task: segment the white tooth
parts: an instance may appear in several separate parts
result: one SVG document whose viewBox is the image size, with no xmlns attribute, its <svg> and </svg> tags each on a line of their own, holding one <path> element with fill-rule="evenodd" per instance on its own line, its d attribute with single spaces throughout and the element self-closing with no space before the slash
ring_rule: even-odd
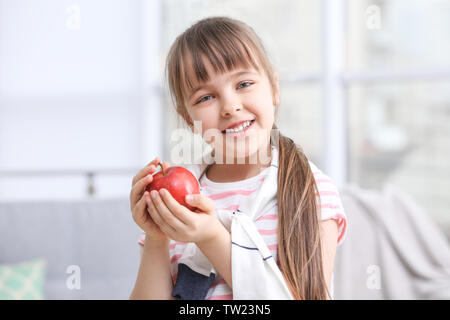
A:
<svg viewBox="0 0 450 320">
<path fill-rule="evenodd" d="M 235 132 L 233 133 L 239 132 L 243 130 L 251 124 L 251 123 L 252 122 L 248 121 L 238 127 L 234 129 L 226 129 L 226 132 Z"/>
</svg>

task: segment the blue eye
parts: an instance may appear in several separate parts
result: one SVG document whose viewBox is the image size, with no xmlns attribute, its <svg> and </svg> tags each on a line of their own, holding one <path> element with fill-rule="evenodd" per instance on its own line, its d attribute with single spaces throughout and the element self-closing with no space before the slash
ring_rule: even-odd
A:
<svg viewBox="0 0 450 320">
<path fill-rule="evenodd" d="M 208 100 L 203 100 L 204 98 L 211 97 L 210 95 L 206 96 L 205 96 L 200 99 L 199 99 L 197 103 L 200 103 L 206 101 Z"/>
<path fill-rule="evenodd" d="M 254 83 L 252 83 L 248 81 L 245 81 L 240 84 L 239 84 L 238 88 L 245 88 L 253 84 Z M 206 95 L 208 96 L 204 96 L 195 103 L 198 104 L 206 101 L 210 99 L 207 99 L 205 101 L 205 98 L 212 97 L 211 95 Z M 246 86 L 242 87 L 241 86 L 245 84 L 247 84 Z"/>
<path fill-rule="evenodd" d="M 239 87 L 244 84 L 248 84 L 249 85 L 244 87 L 244 88 L 250 86 L 252 83 L 248 81 L 244 81 L 246 82 L 242 82 L 239 86 Z"/>
</svg>

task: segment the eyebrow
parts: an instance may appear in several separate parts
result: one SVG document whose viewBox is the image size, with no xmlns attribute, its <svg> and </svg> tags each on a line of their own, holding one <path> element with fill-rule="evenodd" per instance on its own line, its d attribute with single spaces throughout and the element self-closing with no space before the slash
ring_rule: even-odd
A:
<svg viewBox="0 0 450 320">
<path fill-rule="evenodd" d="M 239 76 L 243 74 L 253 74 L 255 75 L 258 74 L 254 71 L 248 70 L 241 70 L 243 71 L 238 71 L 229 76 L 231 77 L 229 78 L 234 78 Z M 195 94 L 195 93 L 204 88 L 208 86 L 208 84 L 204 84 L 195 88 L 191 94 L 190 93 L 189 99 L 191 99 Z"/>
</svg>

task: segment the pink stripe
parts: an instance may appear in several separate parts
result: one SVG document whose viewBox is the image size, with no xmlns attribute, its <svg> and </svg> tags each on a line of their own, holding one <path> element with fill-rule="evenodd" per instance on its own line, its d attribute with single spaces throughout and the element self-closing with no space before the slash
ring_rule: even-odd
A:
<svg viewBox="0 0 450 320">
<path fill-rule="evenodd" d="M 319 207 L 322 208 L 337 209 L 341 208 L 340 207 L 339 205 L 334 205 L 330 203 L 326 203 L 328 204 L 323 204 Z"/>
<path fill-rule="evenodd" d="M 341 230 L 338 238 L 338 242 L 337 243 L 339 244 L 343 238 L 344 235 L 346 231 L 347 225 L 346 219 L 344 215 L 340 213 L 338 213 L 334 215 L 328 218 L 327 217 L 327 221 L 329 219 L 339 220 L 338 225 L 339 229 Z"/>
<path fill-rule="evenodd" d="M 327 220 L 331 219 L 335 220 L 339 220 L 341 224 L 341 221 L 345 219 L 344 215 L 340 213 L 336 213 L 332 215 L 321 220 Z"/>
<path fill-rule="evenodd" d="M 257 190 L 234 190 L 236 191 L 232 191 L 224 192 L 208 196 L 213 200 L 216 200 L 226 198 L 235 195 L 241 195 L 248 196 Z"/>
<path fill-rule="evenodd" d="M 321 196 L 335 196 L 339 197 L 338 193 L 334 191 L 320 191 L 319 194 Z M 316 194 L 317 196 L 317 193 Z"/>
<path fill-rule="evenodd" d="M 276 220 L 278 219 L 278 215 L 276 214 L 267 214 L 262 216 L 257 219 L 256 220 L 256 221 L 263 220 Z"/>
<path fill-rule="evenodd" d="M 274 251 L 278 249 L 277 244 L 272 244 L 274 245 L 267 245 L 268 249 L 272 251 Z"/>
<path fill-rule="evenodd" d="M 231 210 L 233 211 L 238 209 L 239 208 L 239 204 L 234 204 L 229 206 L 225 208 L 223 209 L 225 210 Z"/>
<path fill-rule="evenodd" d="M 330 183 L 334 184 L 332 180 L 330 179 L 323 178 L 321 179 L 315 179 L 315 180 L 317 184 L 322 183 Z"/>
<path fill-rule="evenodd" d="M 203 183 L 200 185 L 203 189 L 203 187 L 207 187 L 207 184 L 205 183 Z"/>
<path fill-rule="evenodd" d="M 214 295 L 209 298 L 209 300 L 231 300 L 233 299 L 233 295 L 232 294 L 229 294 L 225 295 Z"/>
<path fill-rule="evenodd" d="M 216 283 L 211 285 L 210 288 L 213 288 L 219 285 L 226 285 L 227 287 L 227 284 L 224 279 L 222 279 Z"/>
<path fill-rule="evenodd" d="M 258 232 L 262 235 L 272 235 L 277 233 L 277 229 L 272 229 L 270 230 L 258 230 Z"/>
<path fill-rule="evenodd" d="M 171 250 L 175 249 L 176 246 L 184 246 L 188 244 L 185 242 L 176 241 L 175 243 L 171 243 L 169 247 Z"/>
<path fill-rule="evenodd" d="M 171 259 L 170 262 L 172 264 L 178 260 L 182 255 L 180 254 L 174 254 Z"/>
<path fill-rule="evenodd" d="M 345 219 L 341 220 L 343 221 L 343 227 L 337 243 L 339 244 L 343 238 L 343 237 L 346 232 L 346 230 L 347 224 Z"/>
</svg>

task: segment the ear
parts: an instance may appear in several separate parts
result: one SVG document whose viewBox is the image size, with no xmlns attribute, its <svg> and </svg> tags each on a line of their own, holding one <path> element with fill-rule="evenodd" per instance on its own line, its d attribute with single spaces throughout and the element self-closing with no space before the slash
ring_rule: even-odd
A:
<svg viewBox="0 0 450 320">
<path fill-rule="evenodd" d="M 279 83 L 279 79 L 278 72 L 274 72 L 273 77 L 273 82 L 274 82 L 272 90 L 273 90 L 272 95 L 273 93 L 273 102 L 274 106 L 278 106 L 280 104 L 280 100 Z"/>
</svg>

